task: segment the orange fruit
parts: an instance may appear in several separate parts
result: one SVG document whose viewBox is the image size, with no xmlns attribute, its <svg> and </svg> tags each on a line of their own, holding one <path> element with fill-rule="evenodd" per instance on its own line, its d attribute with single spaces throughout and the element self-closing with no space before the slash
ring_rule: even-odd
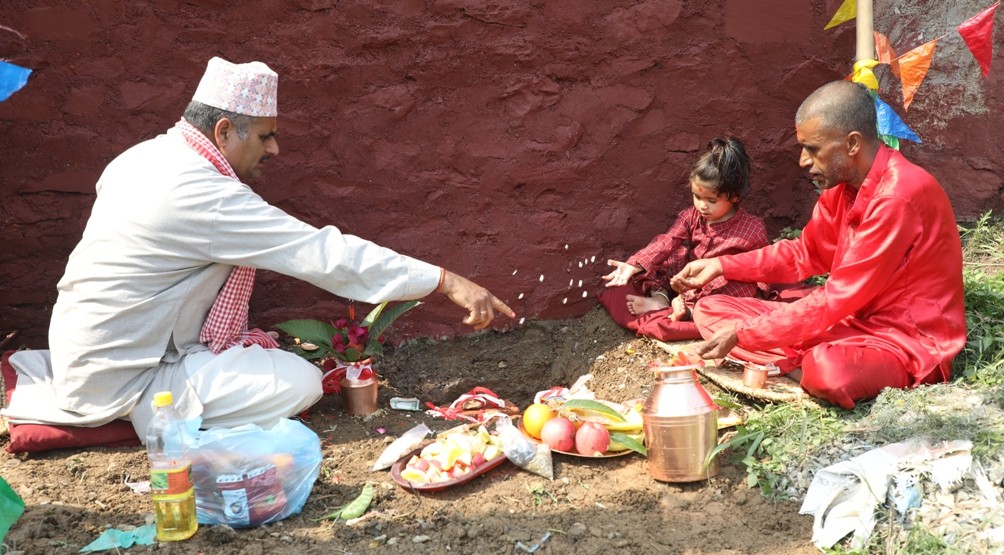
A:
<svg viewBox="0 0 1004 555">
<path fill-rule="evenodd" d="M 523 413 L 522 422 L 524 430 L 530 435 L 536 439 L 540 439 L 541 430 L 545 422 L 555 417 L 556 413 L 548 405 L 541 403 L 535 403 L 528 406 Z"/>
</svg>

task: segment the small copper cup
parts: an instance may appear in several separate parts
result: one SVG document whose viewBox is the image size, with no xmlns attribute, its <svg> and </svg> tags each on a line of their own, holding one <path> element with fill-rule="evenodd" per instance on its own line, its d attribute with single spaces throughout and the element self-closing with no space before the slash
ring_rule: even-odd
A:
<svg viewBox="0 0 1004 555">
<path fill-rule="evenodd" d="M 356 380 L 342 379 L 340 383 L 344 409 L 347 414 L 356 416 L 369 414 L 375 412 L 378 408 L 377 397 L 378 399 L 378 387 L 379 383 L 375 377 L 362 380 Z"/>
<path fill-rule="evenodd" d="M 768 375 L 768 370 L 764 367 L 749 365 L 744 366 L 742 382 L 744 386 L 754 389 L 761 389 L 765 387 Z"/>
</svg>

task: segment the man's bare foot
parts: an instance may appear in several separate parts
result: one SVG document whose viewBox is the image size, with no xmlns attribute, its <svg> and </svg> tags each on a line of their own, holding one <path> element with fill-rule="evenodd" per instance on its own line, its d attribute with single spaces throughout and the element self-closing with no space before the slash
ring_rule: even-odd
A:
<svg viewBox="0 0 1004 555">
<path fill-rule="evenodd" d="M 670 306 L 668 301 L 664 297 L 660 296 L 649 297 L 647 296 L 627 295 L 627 307 L 629 312 L 634 315 L 640 315 L 652 311 L 664 309 Z"/>
</svg>

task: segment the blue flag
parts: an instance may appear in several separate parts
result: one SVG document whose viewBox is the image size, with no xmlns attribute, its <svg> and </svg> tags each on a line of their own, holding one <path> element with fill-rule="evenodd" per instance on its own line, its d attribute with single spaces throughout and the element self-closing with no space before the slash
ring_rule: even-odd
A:
<svg viewBox="0 0 1004 555">
<path fill-rule="evenodd" d="M 21 88 L 27 83 L 28 77 L 32 70 L 15 65 L 0 61 L 0 101 L 4 101 Z"/>
<path fill-rule="evenodd" d="M 909 140 L 918 143 L 922 143 L 921 139 L 907 126 L 891 107 L 879 98 L 878 95 L 873 95 L 876 106 L 878 134 L 881 136 L 890 136 Z"/>
</svg>

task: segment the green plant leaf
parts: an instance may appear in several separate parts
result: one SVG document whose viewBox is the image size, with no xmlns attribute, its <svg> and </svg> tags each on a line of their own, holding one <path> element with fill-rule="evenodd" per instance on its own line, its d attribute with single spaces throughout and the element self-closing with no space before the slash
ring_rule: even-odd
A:
<svg viewBox="0 0 1004 555">
<path fill-rule="evenodd" d="M 309 351 L 304 350 L 299 346 L 295 346 L 292 348 L 292 352 L 302 357 L 306 360 L 316 360 L 321 359 L 335 351 L 322 345 L 317 350 Z"/>
<path fill-rule="evenodd" d="M 620 432 L 609 432 L 610 439 L 622 445 L 635 452 L 647 457 L 647 449 L 643 444 L 627 434 Z"/>
<path fill-rule="evenodd" d="M 353 362 L 361 360 L 365 358 L 364 354 L 353 348 L 348 347 L 339 357 L 349 362 Z"/>
<path fill-rule="evenodd" d="M 388 302 L 386 301 L 375 306 L 373 310 L 364 318 L 360 325 L 367 327 L 368 329 L 372 329 L 373 323 L 377 320 L 384 309 L 387 306 Z"/>
<path fill-rule="evenodd" d="M 368 357 L 378 357 L 383 355 L 383 348 L 382 344 L 377 341 L 373 340 L 367 344 L 363 356 Z"/>
<path fill-rule="evenodd" d="M 573 409 L 581 409 L 596 412 L 607 416 L 616 421 L 622 422 L 626 421 L 624 415 L 605 404 L 598 401 L 585 399 L 572 399 L 562 403 L 562 408 Z"/>
<path fill-rule="evenodd" d="M 735 402 L 730 399 L 722 397 L 716 397 L 712 399 L 719 407 L 737 410 L 743 408 L 743 405 Z"/>
<path fill-rule="evenodd" d="M 329 351 L 332 349 L 331 338 L 334 334 L 336 330 L 331 324 L 319 320 L 301 319 L 290 320 L 276 324 L 276 327 L 293 337 L 298 338 L 301 342 L 308 342 L 320 346 L 327 347 Z"/>
<path fill-rule="evenodd" d="M 376 342 L 379 338 L 394 321 L 406 312 L 422 304 L 419 300 L 410 300 L 385 309 L 382 307 L 388 303 L 383 303 L 375 309 L 376 315 L 372 321 L 368 326 L 371 340 L 371 343 Z M 369 321 L 374 312 L 370 313 L 364 322 L 364 326 Z"/>
</svg>

